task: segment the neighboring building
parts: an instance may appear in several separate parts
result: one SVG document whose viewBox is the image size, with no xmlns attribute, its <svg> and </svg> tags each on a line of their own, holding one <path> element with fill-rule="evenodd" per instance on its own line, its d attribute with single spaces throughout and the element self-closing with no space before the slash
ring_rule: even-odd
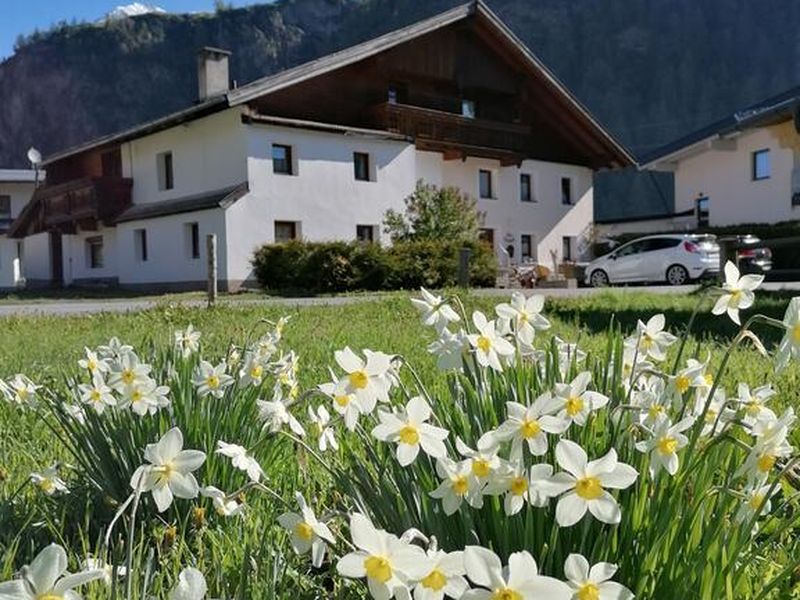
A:
<svg viewBox="0 0 800 600">
<path fill-rule="evenodd" d="M 0 291 L 8 291 L 18 289 L 25 284 L 25 273 L 23 268 L 25 249 L 23 240 L 10 238 L 6 235 L 16 217 L 22 212 L 23 208 L 29 201 L 35 189 L 35 172 L 31 170 L 0 169 Z"/>
<path fill-rule="evenodd" d="M 191 108 L 52 156 L 44 161 L 48 179 L 11 228 L 13 236 L 46 240 L 53 258 L 49 279 L 67 284 L 105 282 L 130 287 L 189 289 L 205 285 L 205 235 L 217 234 L 220 286 L 231 290 L 253 282 L 251 259 L 259 244 L 292 239 L 386 241 L 381 225 L 386 209 L 402 210 L 417 181 L 455 186 L 478 199 L 478 209 L 485 215 L 483 237 L 497 249 L 513 247 L 515 260 L 531 258 L 550 264 L 551 251 L 561 260 L 577 260 L 585 251 L 593 217 L 592 176 L 595 169 L 631 165 L 631 157 L 482 2 L 471 2 L 405 28 L 236 89 L 228 89 L 228 52 L 207 48 L 198 55 L 199 102 Z"/>
<path fill-rule="evenodd" d="M 800 220 L 800 139 L 799 128 L 800 86 L 741 111 L 659 149 L 642 159 L 643 168 L 674 173 L 674 211 L 667 215 L 655 215 L 649 219 L 619 219 L 612 223 L 603 223 L 603 230 L 608 233 L 625 231 L 644 232 L 691 229 L 742 224 L 772 224 L 785 221 Z"/>
</svg>

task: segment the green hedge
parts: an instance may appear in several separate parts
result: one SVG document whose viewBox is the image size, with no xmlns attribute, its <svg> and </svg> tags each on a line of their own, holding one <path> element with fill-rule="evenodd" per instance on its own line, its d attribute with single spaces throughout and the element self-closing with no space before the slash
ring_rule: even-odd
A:
<svg viewBox="0 0 800 600">
<path fill-rule="evenodd" d="M 469 243 L 429 241 L 413 241 L 399 242 L 385 248 L 377 244 L 354 242 L 335 242 L 315 243 L 293 241 L 285 243 L 264 245 L 255 252 L 252 263 L 257 280 L 264 289 L 278 291 L 335 292 L 359 290 L 417 289 L 421 286 L 436 288 L 457 285 L 460 249 L 467 245 L 472 251 L 470 265 L 470 285 L 477 287 L 490 287 L 495 285 L 497 273 L 497 262 L 490 248 L 479 242 Z"/>
</svg>

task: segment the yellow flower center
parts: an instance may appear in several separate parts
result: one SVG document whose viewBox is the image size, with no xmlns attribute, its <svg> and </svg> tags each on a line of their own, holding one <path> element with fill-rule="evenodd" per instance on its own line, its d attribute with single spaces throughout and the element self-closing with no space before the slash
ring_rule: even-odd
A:
<svg viewBox="0 0 800 600">
<path fill-rule="evenodd" d="M 38 485 L 41 491 L 48 494 L 54 491 L 55 485 L 53 481 L 49 478 L 45 478 L 40 481 Z"/>
<path fill-rule="evenodd" d="M 18 397 L 21 401 L 25 401 L 28 397 L 29 393 L 27 389 L 28 388 L 21 387 L 16 389 L 16 393 Z"/>
<path fill-rule="evenodd" d="M 87 362 L 87 369 L 92 372 L 96 370 L 97 366 L 97 362 L 93 359 L 88 359 Z"/>
<path fill-rule="evenodd" d="M 313 536 L 313 529 L 308 523 L 304 522 L 299 522 L 295 527 L 295 534 L 300 538 L 306 541 L 310 541 Z"/>
<path fill-rule="evenodd" d="M 168 484 L 172 476 L 175 471 L 175 469 L 172 463 L 167 463 L 153 468 L 153 470 L 157 475 L 156 487 L 162 487 Z"/>
<path fill-rule="evenodd" d="M 57 594 L 53 592 L 49 592 L 44 594 L 35 596 L 35 600 L 63 600 L 64 596 Z"/>
<path fill-rule="evenodd" d="M 214 374 L 207 376 L 206 382 L 207 386 L 211 389 L 215 389 L 219 388 L 220 384 L 220 380 L 218 376 Z"/>
<path fill-rule="evenodd" d="M 574 396 L 567 399 L 565 406 L 567 414 L 571 417 L 578 415 L 584 408 L 584 401 L 579 397 Z"/>
<path fill-rule="evenodd" d="M 121 378 L 124 383 L 128 385 L 132 384 L 135 378 L 134 372 L 130 369 L 124 369 L 121 374 Z"/>
<path fill-rule="evenodd" d="M 100 402 L 101 398 L 101 394 L 99 390 L 95 389 L 93 389 L 90 393 L 90 399 L 94 402 Z"/>
<path fill-rule="evenodd" d="M 586 477 L 577 480 L 575 487 L 577 495 L 585 500 L 594 500 L 602 496 L 603 492 L 603 488 L 598 477 Z"/>
<path fill-rule="evenodd" d="M 682 394 L 686 392 L 689 388 L 691 383 L 689 378 L 685 375 L 681 375 L 677 377 L 675 385 L 678 392 Z"/>
<path fill-rule="evenodd" d="M 250 375 L 251 379 L 261 379 L 261 378 L 263 374 L 263 367 L 260 365 L 256 365 L 251 368 Z"/>
<path fill-rule="evenodd" d="M 132 392 L 131 399 L 132 403 L 136 403 L 141 401 L 143 396 L 142 392 L 138 389 L 137 389 Z"/>
<path fill-rule="evenodd" d="M 528 491 L 529 483 L 528 478 L 521 476 L 512 479 L 510 486 L 510 490 L 513 495 L 518 496 L 524 495 Z"/>
<path fill-rule="evenodd" d="M 347 395 L 337 395 L 334 399 L 337 405 L 343 408 L 348 406 L 350 402 L 350 397 Z"/>
<path fill-rule="evenodd" d="M 452 488 L 454 493 L 459 496 L 463 496 L 467 493 L 469 486 L 468 481 L 466 477 L 462 475 L 455 478 L 452 482 Z"/>
<path fill-rule="evenodd" d="M 671 455 L 675 453 L 677 449 L 678 443 L 676 439 L 672 437 L 666 436 L 659 439 L 657 445 L 658 450 L 662 455 L 666 456 Z"/>
<path fill-rule="evenodd" d="M 355 371 L 349 375 L 349 382 L 352 387 L 358 389 L 363 389 L 367 387 L 369 380 L 368 375 L 362 370 L 358 370 L 360 371 Z"/>
<path fill-rule="evenodd" d="M 760 510 L 763 505 L 765 500 L 765 496 L 760 493 L 755 493 L 750 499 L 748 503 L 752 510 L 756 511 Z"/>
<path fill-rule="evenodd" d="M 521 434 L 524 439 L 530 439 L 536 437 L 541 431 L 541 427 L 538 421 L 534 419 L 530 420 L 526 419 L 521 423 L 520 430 Z"/>
<path fill-rule="evenodd" d="M 777 460 L 777 456 L 766 454 L 760 456 L 757 463 L 757 469 L 763 473 L 768 473 L 774 466 Z"/>
<path fill-rule="evenodd" d="M 392 578 L 392 568 L 390 563 L 385 557 L 379 556 L 370 556 L 364 560 L 364 567 L 368 578 L 375 580 L 381 583 L 385 583 Z"/>
<path fill-rule="evenodd" d="M 710 373 L 706 373 L 703 377 L 705 382 L 708 386 L 712 386 L 714 382 L 714 378 L 712 374 Z"/>
<path fill-rule="evenodd" d="M 507 588 L 502 588 L 504 589 L 499 589 L 494 592 L 490 600 L 523 600 L 523 596 L 517 592 L 511 589 Z"/>
<path fill-rule="evenodd" d="M 800 323 L 796 323 L 792 329 L 792 338 L 795 344 L 800 344 Z"/>
<path fill-rule="evenodd" d="M 597 585 L 590 582 L 585 584 L 576 592 L 575 596 L 576 600 L 600 600 L 600 591 Z"/>
<path fill-rule="evenodd" d="M 414 445 L 418 444 L 419 440 L 419 434 L 417 430 L 414 426 L 410 424 L 405 424 L 399 432 L 399 439 L 404 443 L 410 445 Z"/>
<path fill-rule="evenodd" d="M 654 342 L 653 338 L 649 335 L 650 334 L 644 333 L 641 341 L 641 345 L 642 349 L 646 350 L 650 349 Z"/>
<path fill-rule="evenodd" d="M 651 419 L 655 419 L 658 415 L 664 412 L 664 407 L 655 403 L 648 408 L 648 414 Z"/>
<path fill-rule="evenodd" d="M 447 584 L 447 578 L 440 570 L 435 569 L 420 581 L 423 587 L 436 591 L 442 590 Z"/>
<path fill-rule="evenodd" d="M 735 305 L 736 303 L 737 305 L 740 300 L 742 296 L 742 291 L 738 289 L 732 291 L 731 295 L 730 304 Z"/>
<path fill-rule="evenodd" d="M 478 338 L 477 342 L 477 346 L 482 352 L 487 353 L 490 351 L 492 345 L 491 340 L 487 337 L 483 335 Z"/>
<path fill-rule="evenodd" d="M 472 473 L 477 477 L 482 478 L 486 477 L 490 474 L 491 468 L 488 461 L 484 459 L 473 459 L 471 467 Z"/>
<path fill-rule="evenodd" d="M 758 416 L 761 411 L 762 407 L 761 403 L 757 401 L 753 401 L 747 405 L 746 410 L 747 414 L 754 417 Z"/>
<path fill-rule="evenodd" d="M 705 418 L 705 422 L 709 424 L 710 424 L 714 423 L 717 417 L 718 413 L 717 411 L 710 407 L 706 414 Z"/>
</svg>

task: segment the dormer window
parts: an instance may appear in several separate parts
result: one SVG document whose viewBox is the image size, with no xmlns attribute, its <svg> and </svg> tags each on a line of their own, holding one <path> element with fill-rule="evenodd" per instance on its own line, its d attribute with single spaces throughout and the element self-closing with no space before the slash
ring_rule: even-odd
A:
<svg viewBox="0 0 800 600">
<path fill-rule="evenodd" d="M 476 118 L 476 103 L 472 100 L 466 99 L 462 99 L 461 106 L 461 116 L 472 119 Z"/>
</svg>

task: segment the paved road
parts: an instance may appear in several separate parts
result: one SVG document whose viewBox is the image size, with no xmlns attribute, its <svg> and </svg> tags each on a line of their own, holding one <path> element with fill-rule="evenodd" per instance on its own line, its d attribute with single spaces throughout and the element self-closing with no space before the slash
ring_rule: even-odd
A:
<svg viewBox="0 0 800 600">
<path fill-rule="evenodd" d="M 164 302 L 157 299 L 131 299 L 81 300 L 72 300 L 0 304 L 0 318 L 14 316 L 39 315 L 66 316 L 107 312 L 118 313 L 141 311 L 163 306 Z M 295 307 L 323 305 L 344 305 L 353 303 L 379 300 L 382 296 L 377 295 L 295 298 L 232 297 L 221 299 L 219 304 L 236 306 L 249 305 L 275 305 Z M 660 294 L 685 294 L 694 291 L 697 286 L 637 286 L 617 289 Z M 538 289 L 535 291 L 548 297 L 579 297 L 597 293 L 602 290 L 590 288 L 579 288 L 575 289 Z M 800 282 L 772 282 L 763 284 L 762 289 L 773 290 L 797 290 L 800 294 Z M 504 289 L 482 289 L 473 291 L 476 295 L 487 296 L 509 296 L 510 290 Z M 179 300 L 174 303 L 197 308 L 206 305 L 205 300 Z M 527 294 L 534 290 L 525 290 Z"/>
</svg>

